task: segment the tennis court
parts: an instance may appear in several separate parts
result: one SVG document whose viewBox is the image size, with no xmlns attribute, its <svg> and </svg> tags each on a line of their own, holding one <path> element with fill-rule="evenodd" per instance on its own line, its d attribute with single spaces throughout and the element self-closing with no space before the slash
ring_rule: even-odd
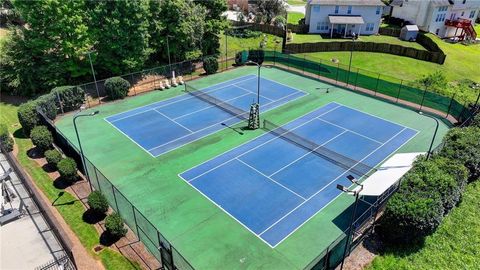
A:
<svg viewBox="0 0 480 270">
<path fill-rule="evenodd" d="M 251 104 L 257 101 L 257 87 L 258 77 L 254 75 L 249 75 L 240 77 L 198 90 L 191 87 L 189 93 L 107 117 L 108 122 L 143 149 L 155 157 L 216 132 L 226 127 L 237 123 L 248 118 L 248 112 Z M 260 97 L 261 111 L 264 112 L 306 95 L 304 92 L 267 79 L 261 78 L 260 82 L 262 91 Z"/>
<path fill-rule="evenodd" d="M 359 179 L 366 174 L 416 135 L 417 131 L 384 119 L 361 112 L 335 102 L 332 102 L 314 111 L 306 114 L 281 127 L 266 122 L 265 127 L 269 132 L 180 174 L 182 178 L 203 195 L 271 247 L 275 247 L 342 193 L 336 189 L 337 183 L 348 187 L 350 183 L 346 178 L 350 173 Z"/>
</svg>

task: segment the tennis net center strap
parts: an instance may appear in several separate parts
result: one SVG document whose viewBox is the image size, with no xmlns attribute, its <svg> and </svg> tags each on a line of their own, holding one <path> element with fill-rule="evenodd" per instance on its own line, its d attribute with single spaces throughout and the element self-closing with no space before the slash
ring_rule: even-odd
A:
<svg viewBox="0 0 480 270">
<path fill-rule="evenodd" d="M 356 174 L 360 177 L 366 175 L 370 172 L 374 170 L 374 168 L 370 166 L 338 153 L 318 144 L 298 135 L 293 132 L 289 130 L 279 126 L 265 119 L 263 128 L 273 134 L 287 141 L 305 149 L 346 170 Z"/>
<path fill-rule="evenodd" d="M 194 88 L 191 86 L 187 84 L 185 84 L 185 91 L 191 95 L 199 99 L 209 103 L 236 117 L 243 120 L 248 120 L 248 116 L 249 112 L 240 109 L 236 107 L 231 105 L 226 102 L 216 98 L 204 91 Z"/>
</svg>

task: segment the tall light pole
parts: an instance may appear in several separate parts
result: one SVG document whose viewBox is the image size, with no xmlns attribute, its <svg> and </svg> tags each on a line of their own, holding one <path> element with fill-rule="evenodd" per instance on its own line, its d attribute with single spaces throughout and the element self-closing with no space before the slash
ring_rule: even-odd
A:
<svg viewBox="0 0 480 270">
<path fill-rule="evenodd" d="M 349 226 L 347 239 L 344 250 L 341 266 L 341 270 L 343 269 L 344 264 L 347 251 L 349 249 L 350 243 L 350 238 L 352 238 L 354 221 L 355 218 L 358 205 L 358 201 L 360 192 L 363 190 L 363 185 L 359 183 L 357 179 L 351 175 L 347 175 L 347 179 L 354 184 L 358 186 L 357 187 L 353 189 L 349 189 L 343 185 L 337 184 L 337 189 L 341 190 L 342 192 L 353 195 L 355 198 L 354 209 L 352 213 Z"/>
<path fill-rule="evenodd" d="M 171 73 L 171 60 L 170 56 L 169 41 L 169 37 L 172 37 L 168 35 L 166 35 L 167 47 L 168 60 L 170 73 Z"/>
<path fill-rule="evenodd" d="M 347 81 L 347 87 L 349 84 L 349 80 L 351 68 L 353 55 L 353 52 L 355 41 L 358 37 L 355 33 L 353 33 L 352 38 L 352 44 L 350 52 L 349 66 L 348 70 Z"/>
<path fill-rule="evenodd" d="M 430 146 L 428 151 L 426 160 L 428 160 L 429 159 L 431 155 L 432 149 L 435 139 L 439 126 L 439 120 L 434 117 L 427 114 L 422 113 L 424 112 L 419 112 L 419 114 L 430 118 L 436 121 L 436 127 L 431 141 Z"/>
<path fill-rule="evenodd" d="M 80 117 L 84 117 L 93 116 L 99 113 L 99 111 L 94 111 L 94 112 L 87 114 L 76 114 L 73 119 L 74 128 L 76 133 L 77 140 L 79 145 L 83 168 L 85 172 L 86 178 L 87 176 L 87 181 L 89 182 L 90 190 L 93 191 L 91 181 L 89 176 L 88 171 L 85 164 L 85 159 L 78 131 L 76 124 L 76 119 Z"/>
<path fill-rule="evenodd" d="M 93 66 L 92 60 L 91 57 L 91 53 L 95 52 L 93 51 L 87 51 L 86 54 L 88 54 L 90 64 L 91 68 L 91 71 L 93 76 L 96 89 L 98 100 L 99 98 L 99 103 L 101 103 L 100 94 L 99 96 L 99 91 L 96 79 L 95 72 Z"/>
</svg>

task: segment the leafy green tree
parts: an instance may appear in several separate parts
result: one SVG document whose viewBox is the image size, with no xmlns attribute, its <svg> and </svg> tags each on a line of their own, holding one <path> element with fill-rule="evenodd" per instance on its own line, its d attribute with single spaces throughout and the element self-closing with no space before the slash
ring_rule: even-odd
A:
<svg viewBox="0 0 480 270">
<path fill-rule="evenodd" d="M 88 3 L 91 10 L 91 17 L 90 24 L 92 29 L 93 37 L 96 43 L 94 47 L 96 51 L 94 58 L 96 68 L 103 76 L 107 76 L 125 73 L 136 70 L 141 69 L 152 52 L 148 45 L 149 35 L 149 26 L 148 22 L 149 12 L 149 8 L 147 0 L 133 0 L 129 1 L 92 1 Z"/>
<path fill-rule="evenodd" d="M 107 200 L 105 196 L 99 191 L 92 191 L 88 196 L 88 200 L 87 202 L 90 207 L 90 208 L 99 213 L 104 213 L 108 211 L 109 205 Z"/>
<path fill-rule="evenodd" d="M 195 0 L 195 3 L 204 7 L 208 10 L 205 19 L 205 30 L 203 38 L 203 44 L 202 49 L 204 55 L 215 55 L 219 53 L 220 31 L 228 26 L 228 22 L 226 20 L 222 15 L 227 9 L 227 4 L 225 0 L 211 0 L 207 1 L 199 0 Z"/>
<path fill-rule="evenodd" d="M 63 159 L 57 163 L 57 165 L 58 171 L 61 177 L 68 182 L 72 183 L 72 182 L 76 181 L 78 177 L 77 172 L 77 166 L 75 161 L 71 158 L 67 157 L 67 158 Z"/>
<path fill-rule="evenodd" d="M 274 21 L 272 20 L 279 15 L 284 15 L 286 12 L 285 5 L 285 1 L 281 0 L 258 0 L 257 3 L 258 7 L 256 8 L 258 9 L 257 13 L 261 13 L 261 15 L 265 23 L 270 24 Z"/>
<path fill-rule="evenodd" d="M 85 5 L 83 0 L 61 1 L 37 0 L 39 1 L 15 0 L 13 4 L 16 10 L 25 21 L 27 26 L 16 28 L 4 44 L 3 53 L 0 59 L 2 67 L 0 75 L 5 82 L 4 86 L 11 92 L 24 95 L 31 95 L 45 91 L 74 78 L 82 76 L 89 72 L 89 67 L 83 56 L 84 52 L 90 47 L 90 37 L 87 25 Z"/>
<path fill-rule="evenodd" d="M 161 16 L 164 29 L 162 33 L 164 37 L 170 36 L 169 42 L 170 52 L 173 62 L 197 59 L 202 56 L 203 38 L 205 31 L 205 19 L 207 15 L 207 11 L 205 7 L 196 4 L 191 0 L 170 0 L 168 1 L 163 1 L 161 12 Z M 167 58 L 167 52 L 165 49 L 164 52 L 165 58 Z M 167 46 L 165 37 L 164 49 Z"/>
<path fill-rule="evenodd" d="M 121 217 L 118 213 L 111 213 L 105 220 L 105 226 L 108 232 L 112 235 L 116 237 L 121 237 L 125 236 L 128 231 L 125 227 L 124 223 Z"/>
<path fill-rule="evenodd" d="M 46 150 L 44 154 L 48 164 L 53 168 L 55 169 L 57 168 L 57 164 L 61 161 L 63 157 L 59 151 L 55 149 L 50 149 L 52 150 Z"/>
</svg>

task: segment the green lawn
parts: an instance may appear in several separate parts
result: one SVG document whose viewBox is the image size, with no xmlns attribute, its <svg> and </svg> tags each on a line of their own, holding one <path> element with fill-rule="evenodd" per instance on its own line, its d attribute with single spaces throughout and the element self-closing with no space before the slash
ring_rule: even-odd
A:
<svg viewBox="0 0 480 270">
<path fill-rule="evenodd" d="M 81 202 L 69 193 L 65 192 L 63 196 L 59 197 L 59 192 L 64 191 L 53 186 L 53 182 L 46 172 L 34 161 L 27 156 L 27 151 L 33 147 L 30 139 L 24 137 L 18 122 L 17 113 L 18 107 L 4 103 L 0 103 L 0 122 L 7 124 L 10 132 L 14 134 L 15 142 L 19 149 L 18 158 L 21 165 L 34 180 L 38 186 L 52 203 L 56 199 L 56 208 L 78 237 L 87 250 L 95 257 L 92 251 L 93 247 L 99 243 L 99 235 L 94 226 L 84 222 L 82 216 L 85 211 Z M 141 269 L 138 264 L 130 261 L 117 252 L 106 247 L 98 256 L 106 267 L 108 269 Z"/>
<path fill-rule="evenodd" d="M 376 257 L 368 269 L 372 270 L 395 269 L 477 269 L 480 264 L 480 218 L 480 181 L 469 185 L 459 206 L 452 211 L 444 220 L 435 233 L 427 238 L 424 247 L 417 251 L 409 253 L 408 251 L 400 250 L 390 250 Z"/>
<path fill-rule="evenodd" d="M 288 21 L 286 22 L 293 24 L 298 24 L 299 20 L 305 17 L 303 13 L 295 12 L 288 12 Z"/>
<path fill-rule="evenodd" d="M 306 4 L 306 0 L 287 0 L 287 3 L 290 5 L 300 5 L 304 6 Z"/>
<path fill-rule="evenodd" d="M 255 38 L 240 38 L 229 36 L 227 36 L 228 54 L 229 57 L 233 57 L 236 51 L 247 50 L 250 48 L 254 49 L 258 49 L 261 41 L 263 40 L 263 35 L 267 35 L 267 41 L 266 50 L 274 50 L 276 44 L 275 40 L 278 40 L 279 42 L 277 46 L 277 50 L 280 51 L 281 47 L 282 38 L 273 35 L 267 34 L 263 34 L 259 37 Z M 220 57 L 224 59 L 226 48 L 225 35 L 222 33 L 220 36 Z"/>
<path fill-rule="evenodd" d="M 396 45 L 400 45 L 406 47 L 410 47 L 415 48 L 421 50 L 426 50 L 423 46 L 415 42 L 404 41 L 396 37 L 388 36 L 381 36 L 371 35 L 369 36 L 362 36 L 356 41 L 363 42 L 370 42 L 387 43 Z M 320 42 L 325 42 L 338 41 L 343 42 L 352 41 L 349 39 L 336 39 L 324 38 L 317 34 L 299 34 L 293 33 L 293 41 L 290 43 L 297 43 Z"/>
<path fill-rule="evenodd" d="M 354 52 L 352 62 L 352 66 L 374 72 L 378 72 L 387 75 L 406 80 L 415 80 L 420 78 L 437 70 L 443 71 L 449 81 L 453 81 L 468 78 L 476 81 L 480 81 L 480 69 L 478 65 L 480 62 L 480 45 L 475 45 L 467 46 L 460 44 L 451 44 L 443 41 L 437 38 L 432 34 L 428 34 L 441 48 L 447 55 L 446 61 L 443 65 L 435 64 L 430 62 L 417 60 L 412 58 L 380 53 L 362 52 Z M 347 64 L 351 52 L 320 52 L 318 53 L 312 53 L 307 55 L 327 60 L 334 58 L 339 59 L 341 64 Z"/>
</svg>

